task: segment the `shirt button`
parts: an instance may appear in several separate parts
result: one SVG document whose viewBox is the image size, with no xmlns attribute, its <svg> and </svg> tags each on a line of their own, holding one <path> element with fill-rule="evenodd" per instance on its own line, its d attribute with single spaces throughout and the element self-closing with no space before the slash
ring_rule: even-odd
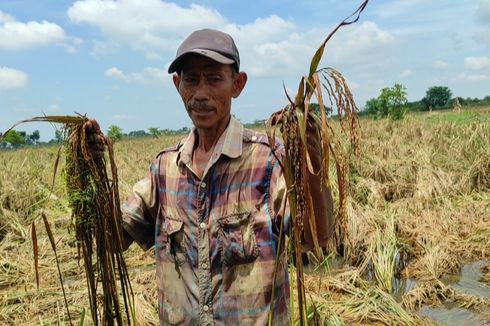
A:
<svg viewBox="0 0 490 326">
<path fill-rule="evenodd" d="M 207 186 L 205 182 L 201 182 L 200 185 L 201 188 L 206 188 L 206 186 Z"/>
<path fill-rule="evenodd" d="M 199 226 L 200 226 L 201 229 L 205 229 L 207 225 L 205 224 L 207 223 L 201 222 Z"/>
<path fill-rule="evenodd" d="M 201 265 L 203 269 L 207 269 L 208 268 L 208 264 L 206 263 L 204 263 Z"/>
<path fill-rule="evenodd" d="M 209 308 L 207 305 L 204 305 L 202 308 L 203 311 L 206 312 L 210 309 Z"/>
</svg>

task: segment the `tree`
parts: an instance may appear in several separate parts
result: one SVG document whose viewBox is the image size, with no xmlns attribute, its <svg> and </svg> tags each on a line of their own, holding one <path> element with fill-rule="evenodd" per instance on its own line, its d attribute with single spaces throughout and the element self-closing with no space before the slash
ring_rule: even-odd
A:
<svg viewBox="0 0 490 326">
<path fill-rule="evenodd" d="M 114 142 L 119 140 L 122 139 L 123 133 L 123 129 L 118 126 L 114 125 L 110 125 L 107 132 L 107 137 L 109 137 Z"/>
<path fill-rule="evenodd" d="M 162 132 L 158 127 L 150 127 L 148 130 L 149 134 L 153 137 L 156 138 L 160 136 Z"/>
<path fill-rule="evenodd" d="M 29 135 L 29 139 L 30 139 L 33 144 L 34 142 L 34 144 L 38 142 L 40 138 L 40 132 L 37 130 L 36 130 L 31 134 Z"/>
<path fill-rule="evenodd" d="M 403 118 L 407 111 L 407 104 L 408 104 L 406 87 L 401 84 L 396 83 L 393 87 L 386 87 L 382 89 L 380 95 L 375 99 L 371 99 L 366 102 L 366 109 L 370 114 L 374 115 L 379 118 L 389 117 L 395 120 Z"/>
<path fill-rule="evenodd" d="M 128 133 L 128 136 L 131 137 L 143 137 L 149 135 L 143 130 L 139 130 L 135 131 L 132 131 Z"/>
<path fill-rule="evenodd" d="M 14 147 L 21 146 L 19 145 L 25 144 L 25 137 L 22 136 L 22 132 L 18 132 L 14 130 L 10 130 L 5 136 L 3 140 L 4 141 L 9 143 Z"/>
<path fill-rule="evenodd" d="M 379 104 L 377 99 L 376 98 L 372 98 L 368 100 L 365 105 L 365 110 L 367 114 L 372 115 L 377 115 L 378 111 L 378 108 Z"/>
<path fill-rule="evenodd" d="M 452 95 L 451 91 L 448 87 L 444 86 L 433 86 L 428 89 L 425 96 L 422 101 L 423 101 L 427 110 L 431 105 L 433 109 L 444 108 L 449 106 Z"/>
</svg>

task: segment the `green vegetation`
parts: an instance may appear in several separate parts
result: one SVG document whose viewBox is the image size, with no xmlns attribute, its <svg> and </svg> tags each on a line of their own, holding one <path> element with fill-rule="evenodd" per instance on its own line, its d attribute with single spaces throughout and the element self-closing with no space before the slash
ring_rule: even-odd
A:
<svg viewBox="0 0 490 326">
<path fill-rule="evenodd" d="M 123 129 L 118 126 L 114 125 L 110 125 L 107 132 L 107 137 L 108 137 L 114 142 L 115 142 L 122 139 L 123 135 Z"/>
<path fill-rule="evenodd" d="M 424 97 L 420 100 L 411 102 L 407 100 L 408 92 L 405 86 L 396 83 L 392 88 L 387 87 L 380 90 L 380 95 L 376 98 L 372 98 L 366 101 L 364 106 L 364 110 L 359 113 L 362 115 L 369 115 L 378 118 L 382 118 L 389 117 L 393 120 L 399 120 L 404 118 L 406 113 L 411 112 L 442 110 L 452 109 L 459 111 L 459 106 L 464 106 L 473 108 L 478 107 L 483 108 L 490 105 L 490 96 L 487 96 L 482 99 L 473 98 L 452 97 L 452 91 L 446 86 L 433 86 L 428 88 Z"/>
<path fill-rule="evenodd" d="M 407 92 L 406 87 L 400 84 L 396 83 L 393 87 L 387 87 L 382 89 L 380 94 L 377 98 L 373 98 L 367 101 L 365 108 L 366 112 L 371 115 L 375 116 L 377 118 L 382 118 L 389 117 L 393 120 L 398 120 L 403 119 L 407 111 Z"/>
<path fill-rule="evenodd" d="M 162 133 L 162 129 L 161 131 L 158 127 L 152 127 L 148 129 L 150 135 L 155 138 L 159 137 Z"/>
<path fill-rule="evenodd" d="M 430 108 L 435 109 L 446 108 L 449 106 L 452 95 L 452 93 L 448 87 L 444 86 L 433 86 L 428 89 L 425 96 L 422 100 L 427 110 Z"/>
<path fill-rule="evenodd" d="M 15 130 L 10 130 L 10 131 L 6 133 L 5 138 L 4 136 L 3 141 L 10 143 L 13 147 L 25 144 L 25 139 L 20 132 L 19 132 Z"/>
</svg>

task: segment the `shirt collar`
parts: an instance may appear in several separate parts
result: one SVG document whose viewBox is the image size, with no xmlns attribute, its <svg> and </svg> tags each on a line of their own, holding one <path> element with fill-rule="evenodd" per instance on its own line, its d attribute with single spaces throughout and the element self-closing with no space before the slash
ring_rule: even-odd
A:
<svg viewBox="0 0 490 326">
<path fill-rule="evenodd" d="M 244 130 L 243 125 L 235 118 L 231 116 L 229 124 L 216 143 L 213 154 L 210 160 L 210 164 L 214 164 L 222 154 L 232 158 L 236 158 L 242 155 L 243 134 Z M 197 130 L 194 127 L 193 129 L 184 141 L 179 150 L 179 154 L 177 157 L 177 164 L 184 164 L 192 168 L 192 157 L 194 146 L 196 139 Z"/>
</svg>

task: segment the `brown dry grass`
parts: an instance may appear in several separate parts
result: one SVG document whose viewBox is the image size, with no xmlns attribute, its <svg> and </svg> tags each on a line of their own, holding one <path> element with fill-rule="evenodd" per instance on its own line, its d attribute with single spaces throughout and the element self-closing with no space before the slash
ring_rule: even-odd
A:
<svg viewBox="0 0 490 326">
<path fill-rule="evenodd" d="M 490 123 L 486 122 L 454 123 L 433 123 L 409 115 L 403 122 L 361 120 L 362 142 L 360 159 L 350 165 L 350 196 L 348 200 L 348 230 L 352 258 L 342 270 L 306 275 L 307 300 L 310 304 L 308 312 L 310 319 L 316 315 L 321 324 L 335 325 L 348 324 L 364 325 L 383 324 L 418 325 L 432 323 L 415 315 L 419 305 L 437 305 L 449 299 L 476 311 L 488 309 L 488 300 L 463 294 L 446 284 L 439 283 L 442 275 L 456 271 L 466 262 L 490 259 Z M 0 152 L 0 280 L 0 324 L 32 325 L 66 323 L 66 316 L 52 252 L 44 228 L 38 227 L 41 282 L 40 291 L 36 290 L 29 224 L 38 215 L 43 204 L 53 227 L 72 316 L 77 321 L 84 308 L 86 324 L 90 324 L 86 287 L 82 265 L 76 260 L 77 254 L 67 201 L 62 179 L 58 177 L 52 197 L 47 200 L 57 148 L 52 147 Z M 132 184 L 144 176 L 151 161 L 160 149 L 176 142 L 178 136 L 120 142 L 115 144 L 121 197 L 125 198 L 130 193 Z M 135 295 L 137 316 L 140 325 L 157 325 L 154 261 L 152 252 L 145 253 L 133 245 L 125 255 Z M 373 258 L 390 273 L 390 262 L 395 259 L 393 275 L 415 279 L 417 286 L 399 299 L 389 295 L 385 280 L 390 276 L 374 277 Z M 403 257 L 386 250 L 386 244 L 378 245 L 386 234 L 395 234 L 395 248 Z M 487 269 L 483 274 L 483 280 L 489 279 Z"/>
</svg>

